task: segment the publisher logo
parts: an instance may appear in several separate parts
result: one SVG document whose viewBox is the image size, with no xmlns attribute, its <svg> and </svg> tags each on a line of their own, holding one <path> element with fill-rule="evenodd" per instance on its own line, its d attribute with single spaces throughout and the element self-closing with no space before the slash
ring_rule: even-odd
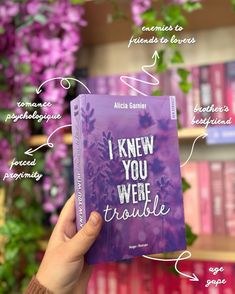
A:
<svg viewBox="0 0 235 294">
<path fill-rule="evenodd" d="M 176 102 L 175 96 L 171 96 L 169 97 L 170 99 L 170 108 L 171 118 L 172 120 L 176 120 L 177 118 Z"/>
</svg>

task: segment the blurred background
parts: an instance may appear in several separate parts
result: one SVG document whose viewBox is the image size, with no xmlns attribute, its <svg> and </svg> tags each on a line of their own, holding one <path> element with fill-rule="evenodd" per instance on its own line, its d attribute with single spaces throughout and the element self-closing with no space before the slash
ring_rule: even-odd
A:
<svg viewBox="0 0 235 294">
<path fill-rule="evenodd" d="M 182 168 L 182 182 L 184 193 L 187 241 L 192 259 L 180 262 L 180 271 L 190 274 L 195 273 L 201 281 L 192 282 L 176 273 L 172 264 L 137 258 L 132 260 L 95 266 L 87 293 L 115 293 L 122 294 L 137 293 L 182 294 L 217 293 L 229 294 L 235 293 L 235 129 L 235 45 L 235 2 L 231 0 L 198 1 L 176 0 L 89 1 L 75 0 L 50 0 L 46 1 L 26 0 L 5 0 L 0 3 L 0 166 L 0 293 L 21 293 L 36 270 L 44 253 L 49 235 L 67 198 L 73 193 L 72 140 L 69 128 L 63 128 L 51 139 L 56 148 L 42 148 L 35 153 L 36 165 L 32 167 L 10 166 L 13 159 L 26 160 L 25 150 L 38 147 L 46 142 L 48 136 L 57 128 L 70 123 L 69 102 L 79 94 L 86 93 L 85 87 L 73 80 L 69 89 L 61 86 L 59 80 L 52 80 L 44 85 L 41 93 L 35 95 L 35 89 L 45 81 L 55 77 L 72 77 L 84 83 L 92 93 L 119 95 L 138 95 L 135 91 L 120 81 L 120 75 L 126 75 L 146 81 L 152 80 L 140 70 L 142 65 L 153 64 L 152 54 L 157 50 L 159 57 L 156 68 L 150 70 L 161 82 L 158 87 L 132 80 L 132 86 L 149 95 L 177 95 L 179 141 L 182 164 L 189 156 L 193 142 L 197 139 L 190 162 Z M 195 38 L 196 43 L 179 45 L 139 44 L 128 46 L 131 36 L 138 38 L 171 38 L 174 33 L 178 39 Z M 39 114 L 62 115 L 60 120 L 41 121 L 20 119 L 16 122 L 5 117 L 10 114 L 33 114 L 35 110 Z M 226 120 L 232 117 L 232 126 L 214 126 L 207 130 L 203 125 L 192 125 L 194 115 L 198 119 L 208 118 Z M 207 114 L 193 112 L 195 105 L 205 107 L 212 104 L 219 106 L 228 105 L 229 112 Z M 177 26 L 185 28 L 181 33 L 166 31 L 142 33 L 141 26 Z M 53 107 L 19 106 L 18 101 L 39 103 L 51 102 Z M 207 280 L 226 279 L 226 285 L 205 287 Z M 38 181 L 34 178 L 22 178 L 17 180 L 13 175 L 22 175 L 26 173 L 43 175 Z M 223 267 L 224 271 L 215 276 L 208 270 L 212 267 Z M 205 132 L 209 134 L 207 140 L 201 137 Z"/>
</svg>

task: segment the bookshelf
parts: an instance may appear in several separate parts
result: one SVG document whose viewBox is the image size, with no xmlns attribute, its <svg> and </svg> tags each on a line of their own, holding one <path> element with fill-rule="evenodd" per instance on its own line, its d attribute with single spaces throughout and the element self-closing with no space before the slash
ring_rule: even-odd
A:
<svg viewBox="0 0 235 294">
<path fill-rule="evenodd" d="M 178 134 L 179 140 L 192 140 L 199 136 L 205 132 L 204 128 L 186 128 L 179 130 Z M 34 135 L 29 138 L 28 143 L 31 147 L 34 146 L 38 146 L 45 143 L 47 139 L 48 138 L 44 135 Z M 72 144 L 72 137 L 71 133 L 68 133 L 63 135 L 64 142 L 69 145 Z"/>
<path fill-rule="evenodd" d="M 110 16 L 112 13 L 112 1 L 101 1 L 94 6 L 94 1 L 88 1 L 85 4 L 85 10 L 86 12 L 85 17 L 88 21 L 88 25 L 82 29 L 82 36 L 85 46 L 100 45 L 112 42 L 119 42 L 128 40 L 132 34 L 132 23 L 130 19 L 129 1 L 120 0 L 119 3 L 120 7 L 127 17 L 127 19 L 119 19 L 115 21 L 111 21 Z M 187 31 L 205 30 L 235 25 L 235 15 L 232 10 L 232 6 L 230 1 L 213 0 L 215 1 L 207 0 L 203 0 L 203 9 L 197 11 L 191 14 L 187 15 L 188 22 Z M 158 2 L 154 5 L 158 8 Z"/>
<path fill-rule="evenodd" d="M 235 237 L 228 236 L 210 235 L 202 235 L 197 238 L 194 244 L 190 247 L 188 249 L 192 254 L 191 260 L 213 261 L 224 262 L 235 262 L 235 252 L 234 247 L 235 241 Z M 45 250 L 47 246 L 47 241 L 40 241 L 39 243 L 42 250 Z M 151 255 L 151 257 L 161 258 L 164 257 L 160 254 L 155 254 Z M 176 258 L 180 254 L 174 253 L 173 254 L 169 254 L 169 256 Z"/>
<path fill-rule="evenodd" d="M 235 237 L 218 235 L 200 235 L 192 246 L 187 248 L 191 253 L 192 255 L 191 259 L 194 260 L 208 261 L 223 262 L 235 262 L 235 252 L 234 247 L 235 241 Z M 162 255 L 151 255 L 151 257 L 159 257 Z M 175 253 L 174 252 L 173 257 L 177 257 L 179 254 Z"/>
</svg>

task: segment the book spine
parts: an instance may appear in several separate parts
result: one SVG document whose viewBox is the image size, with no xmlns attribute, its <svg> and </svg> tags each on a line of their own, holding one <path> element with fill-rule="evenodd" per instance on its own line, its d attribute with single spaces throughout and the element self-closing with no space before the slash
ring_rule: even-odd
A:
<svg viewBox="0 0 235 294">
<path fill-rule="evenodd" d="M 192 76 L 193 84 L 192 88 L 193 98 L 193 116 L 195 120 L 197 120 L 201 118 L 201 116 L 200 112 L 194 112 L 194 108 L 197 106 L 198 107 L 200 107 L 201 103 L 200 98 L 200 91 L 199 74 L 200 72 L 199 67 L 196 66 L 192 68 Z M 190 122 L 191 125 L 188 127 L 193 127 L 193 126 L 197 127 L 197 125 L 192 125 L 192 123 Z"/>
<path fill-rule="evenodd" d="M 132 259 L 132 261 L 130 267 L 130 280 L 131 294 L 135 294 L 138 293 L 140 287 L 140 283 L 139 268 L 138 270 L 139 265 L 139 261 L 140 257 Z M 119 292 L 117 293 L 119 294 Z"/>
<path fill-rule="evenodd" d="M 110 76 L 108 76 L 107 79 L 108 91 L 110 95 L 119 95 L 119 88 L 120 90 L 119 81 L 119 77 L 114 75 Z"/>
<path fill-rule="evenodd" d="M 212 191 L 213 207 L 213 229 L 214 233 L 221 234 L 225 234 L 226 230 L 225 227 L 225 223 L 224 202 L 224 197 L 223 176 L 223 163 L 221 162 L 212 162 L 210 166 L 211 174 Z"/>
<path fill-rule="evenodd" d="M 155 271 L 154 286 L 156 286 L 156 290 L 154 293 L 168 294 L 169 293 L 169 289 L 168 274 L 169 273 L 168 269 L 168 265 L 166 265 L 158 263 L 155 267 Z"/>
<path fill-rule="evenodd" d="M 97 78 L 93 77 L 89 77 L 87 81 L 87 84 L 89 89 L 91 93 L 95 93 L 96 92 L 95 85 L 95 79 Z"/>
<path fill-rule="evenodd" d="M 76 219 L 77 230 L 80 230 L 86 222 L 85 200 L 84 191 L 84 185 L 83 162 L 83 144 L 81 120 L 81 100 L 84 95 L 80 95 L 78 98 L 74 99 L 71 103 L 72 130 L 73 142 L 73 160 L 75 194 Z"/>
<path fill-rule="evenodd" d="M 208 262 L 205 262 L 206 275 L 205 284 L 206 285 L 208 281 L 216 280 L 218 279 L 222 280 L 222 276 L 223 276 L 221 272 L 218 272 L 215 276 L 214 273 L 211 271 L 210 270 L 211 268 L 215 269 L 216 268 L 220 268 L 222 267 L 222 263 L 218 262 L 206 261 Z M 211 284 L 207 287 L 205 287 L 206 292 L 204 293 L 211 294 L 222 294 L 222 289 L 224 285 L 220 285 L 216 286 L 212 284 Z"/>
<path fill-rule="evenodd" d="M 109 263 L 107 266 L 108 270 L 107 275 L 107 284 L 106 289 L 107 287 L 107 293 L 110 294 L 118 294 L 117 285 L 118 285 L 117 270 L 117 264 L 115 263 Z"/>
<path fill-rule="evenodd" d="M 200 68 L 200 89 L 201 105 L 202 107 L 206 107 L 212 104 L 212 94 L 211 83 L 210 70 L 209 66 L 203 66 L 201 67 Z M 202 112 L 202 117 L 209 117 L 210 115 L 210 113 L 206 112 Z"/>
<path fill-rule="evenodd" d="M 184 193 L 184 204 L 185 220 L 192 228 L 195 233 L 200 233 L 200 212 L 199 195 L 198 170 L 197 163 L 195 162 L 191 162 L 190 165 L 187 165 L 182 168 L 182 174 L 185 179 L 190 183 L 191 187 L 189 190 Z"/>
<path fill-rule="evenodd" d="M 194 83 L 193 78 L 193 68 L 189 68 L 190 73 L 189 78 L 189 82 L 191 82 L 192 84 L 192 88 L 187 95 L 186 100 L 187 119 L 187 123 L 186 126 L 190 128 L 191 126 L 192 128 L 192 122 L 194 114 L 193 109 L 194 111 L 194 99 L 193 84 Z"/>
<path fill-rule="evenodd" d="M 202 161 L 198 163 L 199 188 L 200 202 L 200 209 L 201 225 L 202 223 L 201 230 L 202 234 L 212 234 L 213 230 L 212 219 L 212 201 L 211 188 L 210 169 L 209 162 L 205 161 Z"/>
<path fill-rule="evenodd" d="M 87 289 L 87 293 L 85 294 L 96 294 L 96 269 L 94 268 L 90 279 L 89 280 Z"/>
<path fill-rule="evenodd" d="M 168 273 L 169 277 L 168 275 L 169 287 L 169 294 L 179 294 L 181 293 L 180 288 L 180 276 L 175 272 L 170 272 Z M 170 266 L 173 270 L 175 264 L 171 262 L 169 265 L 169 268 Z"/>
<path fill-rule="evenodd" d="M 227 82 L 226 86 L 227 104 L 229 108 L 228 117 L 229 119 L 231 116 L 232 120 L 232 123 L 235 124 L 235 62 L 231 62 L 226 64 L 226 78 Z"/>
<path fill-rule="evenodd" d="M 226 282 L 222 287 L 222 294 L 233 294 L 235 293 L 235 289 L 233 283 L 233 274 L 234 276 L 233 268 L 233 264 L 231 263 L 223 263 L 222 266 L 224 269 L 224 270 L 222 274 L 222 279 L 225 279 L 226 281 Z"/>
<path fill-rule="evenodd" d="M 180 276 L 179 280 L 181 292 L 180 293 L 194 294 L 193 283 L 187 279 L 184 278 L 186 277 Z M 188 260 L 186 261 L 182 261 L 180 267 L 180 271 L 188 275 L 192 276 L 193 270 L 193 262 Z"/>
<path fill-rule="evenodd" d="M 95 78 L 95 93 L 98 94 L 105 94 L 109 93 L 108 84 L 108 78 L 104 76 L 100 76 Z"/>
<path fill-rule="evenodd" d="M 129 269 L 128 265 L 130 265 L 126 262 L 122 261 L 117 264 L 118 272 L 117 270 L 118 278 L 118 291 L 117 293 L 129 294 L 131 289 L 129 281 L 130 276 L 129 275 Z"/>
<path fill-rule="evenodd" d="M 142 92 L 148 95 L 152 95 L 151 94 L 153 90 L 153 88 L 149 83 L 151 80 L 150 76 L 143 72 L 141 72 L 137 74 L 137 79 L 141 80 L 138 83 L 138 89 Z"/>
<path fill-rule="evenodd" d="M 226 228 L 229 235 L 234 236 L 235 236 L 235 163 L 234 161 L 232 162 L 225 162 L 224 172 L 225 186 L 225 200 L 226 220 Z"/>
<path fill-rule="evenodd" d="M 211 77 L 212 97 L 212 101 L 215 107 L 221 107 L 225 105 L 226 105 L 225 98 L 225 77 L 224 64 L 220 63 L 222 64 L 214 64 L 210 66 Z M 226 118 L 226 116 L 225 112 L 214 112 L 212 116 L 215 119 L 220 119 L 222 120 Z"/>
<path fill-rule="evenodd" d="M 149 294 L 154 293 L 153 290 L 153 281 L 152 283 L 153 277 L 153 263 L 151 260 L 144 258 L 140 260 L 142 263 L 140 269 L 141 267 L 142 272 L 141 277 L 142 275 L 142 289 L 141 294 Z"/>
<path fill-rule="evenodd" d="M 204 294 L 206 291 L 205 284 L 206 278 L 206 274 L 205 263 L 201 261 L 194 261 L 192 266 L 193 270 L 192 272 L 198 277 L 199 281 L 195 283 L 194 284 L 194 294 Z"/>
<path fill-rule="evenodd" d="M 187 122 L 186 100 L 186 96 L 183 93 L 179 86 L 180 79 L 178 73 L 177 74 L 177 69 L 173 68 L 171 71 L 171 94 L 176 97 L 177 107 L 178 112 L 179 110 L 179 121 L 181 126 L 184 127 L 186 126 Z"/>
<path fill-rule="evenodd" d="M 96 277 L 97 293 L 98 294 L 105 294 L 109 292 L 107 292 L 106 281 L 107 277 L 106 270 L 106 265 L 104 264 L 99 264 L 95 266 L 97 267 Z"/>
</svg>

